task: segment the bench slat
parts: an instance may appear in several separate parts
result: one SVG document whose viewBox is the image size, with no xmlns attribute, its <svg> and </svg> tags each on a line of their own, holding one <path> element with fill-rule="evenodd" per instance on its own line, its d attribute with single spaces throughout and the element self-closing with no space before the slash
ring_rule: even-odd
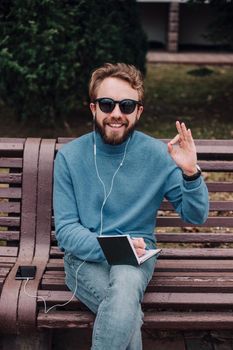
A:
<svg viewBox="0 0 233 350">
<path fill-rule="evenodd" d="M 10 270 L 9 267 L 1 267 L 0 265 L 0 278 L 4 277 L 8 274 Z"/>
<path fill-rule="evenodd" d="M 193 307 L 191 308 L 200 307 L 205 307 L 207 306 L 217 308 L 233 308 L 233 293 L 193 293 L 190 299 L 190 293 L 175 293 L 157 292 L 155 293 L 147 292 L 144 296 L 142 304 L 148 308 L 153 307 L 161 308 L 166 307 L 181 308 L 186 307 Z M 49 305 L 59 303 L 57 304 L 61 304 L 66 302 L 71 299 L 73 293 L 69 291 L 54 291 L 38 290 L 38 299 L 37 300 L 39 304 L 43 304 L 43 300 L 39 297 L 43 297 Z M 73 298 L 69 304 L 70 306 L 72 305 L 81 304 L 77 298 Z"/>
<path fill-rule="evenodd" d="M 233 200 L 231 201 L 227 200 L 225 201 L 210 201 L 210 211 L 226 211 L 233 210 Z M 170 202 L 163 202 L 161 205 L 160 210 L 165 210 L 174 211 L 174 209 L 171 204 Z M 232 185 L 233 187 L 233 184 Z"/>
<path fill-rule="evenodd" d="M 233 170 L 233 161 L 209 161 L 199 160 L 198 163 L 203 171 L 218 172 L 228 172 Z"/>
<path fill-rule="evenodd" d="M 212 276 L 199 276 L 195 275 L 189 276 L 178 276 L 174 274 L 166 276 L 160 276 L 154 275 L 147 288 L 147 292 L 184 292 L 189 293 L 193 292 L 214 293 L 219 292 L 224 293 L 233 293 L 233 275 L 229 276 L 222 275 Z M 55 291 L 67 291 L 68 287 L 65 285 L 65 281 L 64 276 L 55 277 L 51 276 L 44 276 L 41 283 L 41 288 L 46 291 L 46 290 Z"/>
<path fill-rule="evenodd" d="M 18 248 L 16 247 L 0 246 L 0 255 L 3 257 L 13 257 L 17 256 L 18 250 Z"/>
<path fill-rule="evenodd" d="M 23 143 L 13 142 L 9 140 L 9 142 L 1 142 L 1 138 L 0 141 L 0 149 L 1 153 L 4 153 L 4 151 L 11 151 L 11 154 L 15 152 L 19 152 L 20 151 L 22 152 L 24 148 L 24 144 Z"/>
<path fill-rule="evenodd" d="M 168 249 L 170 248 L 163 248 L 162 253 L 161 251 L 160 258 L 170 259 L 168 258 L 177 259 L 189 259 L 187 258 L 194 259 L 200 259 L 198 258 L 207 259 L 222 259 L 226 258 L 229 259 L 233 259 L 233 248 L 184 248 L 180 249 L 176 248 Z"/>
<path fill-rule="evenodd" d="M 224 272 L 233 272 L 233 265 L 232 260 L 217 260 L 213 259 L 205 260 L 194 260 L 182 259 L 178 260 L 172 259 L 161 259 L 159 258 L 156 264 L 156 270 L 164 272 L 183 272 L 181 271 L 188 272 L 213 272 L 217 271 Z M 50 259 L 47 265 L 47 270 L 64 270 L 64 266 L 63 259 Z"/>
<path fill-rule="evenodd" d="M 183 312 L 155 312 L 157 313 L 146 311 L 144 317 L 144 321 L 143 328 L 148 328 L 170 330 L 208 330 L 231 329 L 233 328 L 233 313 L 229 312 Z M 41 328 L 80 328 L 93 328 L 94 316 L 90 311 L 66 311 L 65 318 L 63 311 L 57 311 L 54 313 L 45 314 L 41 310 L 38 315 L 38 327 Z"/>
<path fill-rule="evenodd" d="M 172 259 L 161 259 L 159 258 L 156 264 L 156 270 L 161 271 L 198 271 L 196 272 L 203 271 L 209 272 L 214 271 L 219 271 L 223 272 L 227 271 L 232 272 L 233 270 L 233 265 L 232 260 L 217 260 L 213 259 L 205 260 L 192 260 L 178 259 L 180 260 Z"/>
<path fill-rule="evenodd" d="M 22 180 L 22 174 L 20 173 L 21 174 L 7 173 L 0 173 L 0 183 L 13 184 L 21 184 Z"/>
<path fill-rule="evenodd" d="M 0 265 L 6 267 L 10 267 L 11 269 L 16 261 L 16 257 L 1 257 L 0 255 Z"/>
<path fill-rule="evenodd" d="M 171 217 L 165 216 L 163 217 L 158 217 L 157 220 L 157 227 L 187 227 L 185 226 L 192 227 L 202 226 L 207 227 L 233 227 L 233 217 L 220 217 L 222 216 L 214 217 L 209 217 L 206 222 L 202 225 L 193 224 L 189 223 L 186 223 L 183 221 L 178 217 Z"/>
<path fill-rule="evenodd" d="M 195 243 L 233 243 L 233 233 L 198 233 L 200 232 L 192 233 L 169 233 L 165 232 L 167 233 L 156 233 L 156 237 L 158 242 L 166 243 L 170 242 Z"/>
<path fill-rule="evenodd" d="M 224 272 L 220 270 L 220 271 L 205 272 L 205 271 L 198 272 L 194 271 L 178 271 L 180 272 L 174 271 L 170 271 L 162 272 L 164 271 L 159 271 L 155 268 L 153 275 L 157 280 L 157 278 L 166 277 L 172 277 L 170 278 L 177 277 L 187 277 L 200 278 L 198 277 L 205 278 L 213 277 L 216 278 L 233 279 L 233 273 L 231 270 L 230 272 L 226 271 Z M 65 272 L 61 270 L 46 270 L 43 276 L 43 278 L 50 279 L 58 279 L 65 278 Z"/>
<path fill-rule="evenodd" d="M 233 259 L 233 248 L 179 248 L 170 248 L 172 249 L 167 248 L 163 248 L 161 253 L 160 254 L 160 258 L 169 259 L 169 258 L 174 259 L 192 259 L 196 258 L 209 259 L 225 259 L 223 258 Z M 64 253 L 62 253 L 58 247 L 51 247 L 51 249 L 50 256 L 55 258 L 59 256 L 63 257 Z"/>
<path fill-rule="evenodd" d="M 64 318 L 64 314 L 57 311 L 56 310 L 56 313 L 52 313 L 45 314 L 44 312 L 40 311 L 38 316 L 37 319 L 37 327 L 40 328 L 50 328 L 54 329 L 59 328 L 70 328 L 68 329 L 75 328 L 92 328 L 93 326 L 94 320 L 94 316 L 91 312 L 87 311 L 78 311 L 78 310 L 75 312 L 70 312 L 70 311 L 65 313 L 65 320 Z"/>
<path fill-rule="evenodd" d="M 11 158 L 3 157 L 1 158 L 0 159 L 0 167 L 7 168 L 22 168 L 23 164 L 23 160 L 20 158 Z"/>
<path fill-rule="evenodd" d="M 206 182 L 207 187 L 209 192 L 224 192 L 229 193 L 233 192 L 233 182 Z"/>
<path fill-rule="evenodd" d="M 11 143 L 15 144 L 16 143 L 20 143 L 24 144 L 26 140 L 25 138 L 19 138 L 5 137 L 1 137 L 0 140 L 0 144 L 5 143 Z"/>
<path fill-rule="evenodd" d="M 222 145 L 229 146 L 233 146 L 233 140 L 231 139 L 216 139 L 218 140 L 212 139 L 195 139 L 195 144 L 199 146 L 200 145 L 205 145 L 206 147 L 211 146 L 218 146 Z M 213 151 L 213 147 L 211 147 L 212 153 Z M 167 138 L 167 142 L 169 141 Z"/>
<path fill-rule="evenodd" d="M 211 145 L 203 145 L 199 144 L 196 146 L 197 152 L 197 154 L 200 155 L 200 154 L 207 157 L 209 159 L 211 155 L 217 156 L 219 158 L 220 155 L 228 155 L 230 159 L 233 159 L 233 144 L 232 147 L 229 147 L 229 144 L 225 145 L 215 145 L 214 147 Z"/>
<path fill-rule="evenodd" d="M 5 230 L 7 231 L 0 231 L 0 240 L 12 241 L 16 241 L 19 240 L 19 231 L 11 231 Z"/>
<path fill-rule="evenodd" d="M 14 198 L 17 199 L 21 198 L 21 194 L 22 192 L 21 188 L 10 187 L 8 188 L 0 188 L 0 198 L 12 198 L 10 199 Z"/>
<path fill-rule="evenodd" d="M 214 312 L 209 311 L 205 312 L 167 312 L 155 312 L 157 313 L 150 312 L 146 312 L 145 314 L 143 327 L 148 328 L 170 330 L 212 330 L 229 329 L 229 330 L 233 328 L 233 314 L 230 312 Z"/>
<path fill-rule="evenodd" d="M 157 278 L 158 277 L 190 277 L 197 278 L 201 277 L 207 278 L 211 277 L 220 278 L 228 278 L 232 279 L 233 277 L 233 271 L 221 271 L 221 269 L 220 269 L 216 271 L 170 271 L 159 271 L 155 268 L 153 275 Z M 64 271 L 55 271 L 60 274 L 64 273 L 64 277 L 65 275 Z M 49 271 L 45 272 L 48 273 Z"/>
<path fill-rule="evenodd" d="M 20 213 L 20 203 L 18 202 L 11 202 L 7 201 L 7 202 L 0 201 L 0 212 L 9 213 Z"/>
<path fill-rule="evenodd" d="M 233 308 L 233 297 L 232 293 L 193 293 L 190 299 L 190 293 L 153 293 L 147 292 L 144 297 L 143 302 L 147 307 L 156 307 L 161 308 L 166 307 L 179 308 L 177 309 L 184 308 L 205 308 L 207 307 L 215 309 L 218 308 Z"/>
<path fill-rule="evenodd" d="M 11 227 L 16 226 L 14 227 L 19 227 L 20 223 L 20 218 L 18 217 L 0 217 L 0 226 L 7 226 Z"/>
<path fill-rule="evenodd" d="M 147 290 L 150 292 L 179 292 L 194 293 L 198 292 L 209 293 L 233 293 L 233 278 L 230 279 L 226 277 L 193 277 L 187 276 L 179 277 L 159 277 L 153 278 L 148 286 Z M 49 285 L 49 280 L 47 280 L 47 284 L 51 290 L 51 288 Z"/>
</svg>

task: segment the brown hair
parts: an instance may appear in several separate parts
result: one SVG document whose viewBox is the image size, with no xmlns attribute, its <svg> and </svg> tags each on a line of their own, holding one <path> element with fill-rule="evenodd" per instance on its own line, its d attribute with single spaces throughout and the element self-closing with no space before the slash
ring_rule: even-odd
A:
<svg viewBox="0 0 233 350">
<path fill-rule="evenodd" d="M 139 99 L 142 103 L 144 97 L 144 93 L 143 78 L 141 73 L 135 66 L 122 63 L 110 64 L 112 63 L 106 63 L 101 67 L 97 68 L 92 74 L 89 84 L 89 94 L 91 101 L 94 101 L 97 96 L 97 90 L 100 85 L 105 78 L 112 77 L 118 78 L 123 80 L 129 83 L 132 88 L 138 91 Z"/>
</svg>

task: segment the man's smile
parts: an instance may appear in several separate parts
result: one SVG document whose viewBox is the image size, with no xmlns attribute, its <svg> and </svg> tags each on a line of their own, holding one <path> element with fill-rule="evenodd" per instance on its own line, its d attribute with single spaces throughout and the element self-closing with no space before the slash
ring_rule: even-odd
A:
<svg viewBox="0 0 233 350">
<path fill-rule="evenodd" d="M 103 124 L 104 124 L 104 127 L 108 127 L 112 129 L 117 129 L 119 130 L 124 128 L 128 126 L 128 125 L 127 121 L 121 120 L 117 120 L 114 118 L 113 118 L 109 120 L 105 120 Z"/>
<path fill-rule="evenodd" d="M 118 129 L 126 125 L 124 124 L 126 123 L 110 123 L 106 124 L 106 125 L 112 128 L 117 128 Z"/>
</svg>

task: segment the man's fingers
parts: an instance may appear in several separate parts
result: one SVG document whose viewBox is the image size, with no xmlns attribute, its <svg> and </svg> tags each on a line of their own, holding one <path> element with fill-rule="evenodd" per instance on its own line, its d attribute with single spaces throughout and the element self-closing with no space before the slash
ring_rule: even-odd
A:
<svg viewBox="0 0 233 350">
<path fill-rule="evenodd" d="M 187 132 L 187 139 L 190 143 L 193 142 L 194 144 L 193 136 L 192 138 L 192 133 L 190 129 L 188 129 Z"/>
<path fill-rule="evenodd" d="M 144 249 L 138 248 L 137 247 L 136 252 L 139 257 L 145 254 L 146 252 L 146 250 Z"/>
<path fill-rule="evenodd" d="M 138 248 L 145 249 L 146 248 L 146 244 L 143 238 L 138 238 Z"/>
<path fill-rule="evenodd" d="M 183 139 L 183 133 L 181 127 L 181 125 L 179 121 L 176 121 L 176 127 L 181 139 Z"/>
<path fill-rule="evenodd" d="M 178 134 L 169 142 L 169 144 L 173 145 L 177 143 L 179 141 L 180 137 L 180 135 Z"/>
<path fill-rule="evenodd" d="M 145 242 L 143 238 L 133 238 L 133 244 L 136 249 L 140 248 L 141 249 L 145 249 L 146 247 L 146 246 Z"/>
<path fill-rule="evenodd" d="M 177 132 L 178 131 L 180 135 L 180 141 L 185 141 L 187 139 L 188 135 L 188 133 L 185 123 L 182 122 L 181 124 L 178 120 L 176 123 Z"/>
<path fill-rule="evenodd" d="M 187 137 L 187 129 L 185 123 L 181 123 L 181 127 L 183 135 L 186 140 Z"/>
</svg>

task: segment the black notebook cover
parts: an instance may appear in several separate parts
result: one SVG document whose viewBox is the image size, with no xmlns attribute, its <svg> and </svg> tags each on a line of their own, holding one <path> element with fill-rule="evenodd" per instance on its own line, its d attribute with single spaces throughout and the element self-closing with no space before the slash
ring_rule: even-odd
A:
<svg viewBox="0 0 233 350">
<path fill-rule="evenodd" d="M 145 254 L 141 257 L 138 257 L 130 237 L 129 235 L 116 235 L 108 236 L 103 235 L 97 237 L 99 243 L 109 264 L 112 265 L 132 265 L 136 266 L 140 264 L 148 259 L 152 256 L 158 254 L 162 249 L 153 249 L 147 250 Z"/>
</svg>

